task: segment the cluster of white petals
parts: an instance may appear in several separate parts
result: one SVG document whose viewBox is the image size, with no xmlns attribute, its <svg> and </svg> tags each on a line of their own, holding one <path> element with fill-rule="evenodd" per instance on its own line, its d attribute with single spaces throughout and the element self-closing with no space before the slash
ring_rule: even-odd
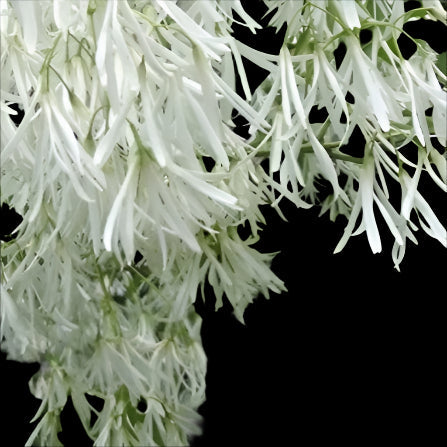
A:
<svg viewBox="0 0 447 447">
<path fill-rule="evenodd" d="M 331 2 L 331 1 L 267 2 L 275 13 L 270 23 L 278 28 L 287 24 L 285 41 L 278 58 L 264 67 L 271 73 L 255 94 L 253 106 L 271 126 L 262 141 L 270 159 L 270 174 L 278 172 L 281 186 L 280 193 L 300 206 L 322 204 L 322 212 L 329 211 L 333 221 L 340 213 L 348 218 L 346 229 L 334 252 L 340 251 L 351 236 L 365 232 L 373 253 L 381 252 L 382 248 L 375 212 L 382 216 L 395 240 L 391 255 L 397 269 L 404 256 L 407 238 L 417 244 L 414 233 L 419 227 L 447 247 L 446 231 L 417 187 L 424 171 L 442 191 L 446 191 L 446 170 L 445 155 L 432 142 L 437 139 L 438 146 L 445 148 L 447 114 L 446 74 L 437 66 L 438 56 L 424 41 L 413 39 L 417 51 L 407 60 L 402 56 L 397 41 L 403 30 L 403 23 L 418 18 L 446 21 L 446 12 L 438 1 L 424 2 L 424 8 L 404 12 L 404 2 L 394 1 Z M 363 157 L 351 157 L 345 150 L 356 127 L 364 138 Z M 330 183 L 332 191 L 322 203 L 316 185 L 321 177 Z M 314 107 L 327 111 L 327 117 L 323 123 L 310 123 L 308 116 Z M 240 52 L 247 58 L 260 62 L 262 55 L 243 45 Z M 333 54 L 341 44 L 345 46 L 347 52 L 337 69 Z M 418 150 L 416 160 L 409 160 L 404 154 L 404 149 L 412 145 Z M 367 44 L 361 44 L 360 30 L 370 30 L 371 38 Z M 256 143 L 261 140 L 258 131 L 253 137 Z"/>
<path fill-rule="evenodd" d="M 253 246 L 259 236 L 263 204 L 278 207 L 284 197 L 303 209 L 318 206 L 332 218 L 347 216 L 347 227 L 335 251 L 341 250 L 351 236 L 365 232 L 373 253 L 382 249 L 376 217 L 379 213 L 396 240 L 391 254 L 397 269 L 403 258 L 407 239 L 415 242 L 418 227 L 446 246 L 446 231 L 417 186 L 422 175 L 446 191 L 446 161 L 440 148 L 446 145 L 447 80 L 435 51 L 424 41 L 413 39 L 417 50 L 408 60 L 402 56 L 397 40 L 408 20 L 446 20 L 446 14 L 439 1 L 422 1 L 422 7 L 405 13 L 403 1 L 265 1 L 271 14 L 270 26 L 287 29 L 280 54 L 265 54 L 234 39 L 232 25 L 237 21 L 255 33 L 261 28 L 244 10 L 240 0 L 143 0 L 1 1 L 1 202 L 15 209 L 23 218 L 10 241 L 2 242 L 1 315 L 1 346 L 12 360 L 41 362 L 41 369 L 31 381 L 31 392 L 43 401 L 34 419 L 39 421 L 27 445 L 59 445 L 60 415 L 69 397 L 94 445 L 187 445 L 189 437 L 200 433 L 198 408 L 205 398 L 206 359 L 200 339 L 201 319 L 192 305 L 208 283 L 220 308 L 224 295 L 233 306 L 236 317 L 242 321 L 245 308 L 258 294 L 280 293 L 286 287 L 269 268 L 273 255 L 259 253 Z M 252 93 L 244 68 L 244 58 L 268 71 L 265 81 Z M 363 157 L 354 157 L 345 151 L 356 128 L 364 137 Z M 238 136 L 232 119 L 236 113 L 246 119 L 250 138 Z M 323 123 L 312 123 L 309 117 L 314 107 L 328 112 Z M 410 160 L 403 150 L 411 144 L 418 149 L 416 160 Z M 336 64 L 335 53 L 341 44 L 347 49 L 342 62 Z M 94 395 L 105 402 L 100 412 L 87 398 Z M 370 30 L 371 40 L 362 44 L 359 31 Z M 248 227 L 252 235 L 244 241 L 237 230 Z M 326 181 L 329 193 L 322 197 L 318 186 Z M 235 93 L 239 76 L 244 97 Z M 19 109 L 24 114 L 20 122 L 14 117 Z"/>
</svg>

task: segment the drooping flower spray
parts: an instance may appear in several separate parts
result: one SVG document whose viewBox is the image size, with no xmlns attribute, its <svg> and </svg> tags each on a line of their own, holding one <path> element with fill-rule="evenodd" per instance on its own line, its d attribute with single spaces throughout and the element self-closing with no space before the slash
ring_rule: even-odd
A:
<svg viewBox="0 0 447 447">
<path fill-rule="evenodd" d="M 15 209 L 23 218 L 12 239 L 2 243 L 1 304 L 1 342 L 10 359 L 42 364 L 30 385 L 32 393 L 43 402 L 34 418 L 39 421 L 27 445 L 59 446 L 60 414 L 70 396 L 85 430 L 97 445 L 184 445 L 200 431 L 198 408 L 205 398 L 206 359 L 200 339 L 201 320 L 192 305 L 209 283 L 219 308 L 225 295 L 241 322 L 246 307 L 257 295 L 286 290 L 283 283 L 269 268 L 273 255 L 260 253 L 252 246 L 260 236 L 263 205 L 273 205 L 281 214 L 281 201 L 288 200 L 301 208 L 321 207 L 332 219 L 344 214 L 348 222 L 335 252 L 342 250 L 351 235 L 365 232 L 373 253 L 383 250 L 376 216 L 381 215 L 395 241 L 391 253 L 397 269 L 404 256 L 407 240 L 416 242 L 415 231 L 420 228 L 446 246 L 446 231 L 417 185 L 423 175 L 446 191 L 446 74 L 439 56 L 425 41 L 413 39 L 417 51 L 408 59 L 403 58 L 397 41 L 407 21 L 422 19 L 446 22 L 446 13 L 439 1 L 422 1 L 422 7 L 406 12 L 402 1 L 267 1 L 273 28 L 287 27 L 280 54 L 266 54 L 235 39 L 231 28 L 236 20 L 255 33 L 261 26 L 245 12 L 240 1 L 132 0 L 1 1 L 1 202 Z M 268 71 L 266 79 L 253 93 L 244 70 L 244 58 Z M 362 157 L 354 157 L 344 150 L 356 128 L 366 139 Z M 250 126 L 248 139 L 235 133 L 234 114 L 242 116 Z M 316 106 L 328 114 L 323 123 L 310 123 L 309 113 Z M 102 411 L 95 410 L 86 398 L 90 394 L 105 401 Z M 401 150 L 412 143 L 417 149 L 417 158 L 409 159 Z M 336 64 L 334 53 L 342 43 L 347 49 L 341 64 Z M 320 182 L 327 182 L 329 193 L 324 197 L 317 193 Z M 369 29 L 372 39 L 362 44 L 359 32 Z M 243 225 L 252 233 L 244 240 L 238 231 Z M 236 77 L 240 77 L 243 95 L 236 94 Z M 147 404 L 144 412 L 136 409 L 141 399 Z M 19 109 L 24 114 L 21 121 L 13 119 Z"/>
</svg>

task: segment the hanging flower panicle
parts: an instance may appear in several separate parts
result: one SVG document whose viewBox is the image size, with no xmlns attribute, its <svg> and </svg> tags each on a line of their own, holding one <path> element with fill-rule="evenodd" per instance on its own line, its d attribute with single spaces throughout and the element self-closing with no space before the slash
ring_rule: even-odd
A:
<svg viewBox="0 0 447 447">
<path fill-rule="evenodd" d="M 204 296 L 207 283 L 215 293 L 217 309 L 226 297 L 242 322 L 245 308 L 259 294 L 281 293 L 286 287 L 270 269 L 273 254 L 261 254 L 253 246 L 261 234 L 263 205 L 273 205 L 281 215 L 281 201 L 286 198 L 302 209 L 318 206 L 334 220 L 340 214 L 347 218 L 347 226 L 335 251 L 341 251 L 351 236 L 365 232 L 373 253 L 383 250 L 377 217 L 380 213 L 395 240 L 391 255 L 397 269 L 404 256 L 407 239 L 416 243 L 415 231 L 420 228 L 446 246 L 446 231 L 418 187 L 423 175 L 445 192 L 445 154 L 440 148 L 446 145 L 446 78 L 439 55 L 424 41 L 413 39 L 417 51 L 407 60 L 401 53 L 398 40 L 407 21 L 420 19 L 446 22 L 446 13 L 439 1 L 422 1 L 422 7 L 406 12 L 401 1 L 267 1 L 271 27 L 287 29 L 280 54 L 267 54 L 235 40 L 232 27 L 236 22 L 256 33 L 262 28 L 244 9 L 240 1 L 141 0 L 1 1 L 1 202 L 11 206 L 24 218 L 10 241 L 2 242 L 1 345 L 11 359 L 40 362 L 41 368 L 29 385 L 33 394 L 42 401 L 34 420 L 39 420 L 26 445 L 59 445 L 60 415 L 70 396 L 86 432 L 99 445 L 181 445 L 200 432 L 198 406 L 204 401 L 206 361 L 200 339 L 201 320 L 192 306 L 200 290 Z M 253 92 L 244 67 L 245 58 L 268 72 L 265 81 Z M 357 131 L 364 138 L 363 156 L 352 156 L 347 149 Z M 241 138 L 235 131 L 234 114 L 246 118 L 250 138 Z M 311 111 L 316 108 L 328 114 L 322 122 L 312 122 Z M 89 395 L 103 400 L 101 411 L 91 404 Z M 416 160 L 405 155 L 408 146 L 417 148 Z M 246 240 L 239 235 L 242 225 L 252 232 Z M 371 32 L 371 39 L 363 44 L 360 31 Z M 337 51 L 346 48 L 343 60 L 337 60 Z M 235 92 L 239 76 L 243 96 Z"/>
</svg>

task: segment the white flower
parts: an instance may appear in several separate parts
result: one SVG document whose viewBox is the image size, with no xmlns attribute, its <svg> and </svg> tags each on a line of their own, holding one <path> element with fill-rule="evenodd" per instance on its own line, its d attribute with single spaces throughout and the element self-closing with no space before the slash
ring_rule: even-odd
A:
<svg viewBox="0 0 447 447">
<path fill-rule="evenodd" d="M 375 174 L 374 169 L 374 160 L 372 152 L 370 148 L 367 148 L 365 152 L 364 162 L 359 177 L 359 192 L 361 199 L 363 214 L 363 224 L 365 227 L 369 243 L 374 254 L 381 251 L 381 243 L 378 228 L 375 219 L 373 209 L 373 187 Z"/>
<path fill-rule="evenodd" d="M 352 0 L 342 2 L 338 2 L 334 4 L 335 8 L 338 10 L 340 18 L 342 18 L 343 22 L 351 29 L 356 28 L 360 28 L 361 26 L 359 18 L 359 15 L 357 11 L 357 5 L 356 1 Z"/>
<path fill-rule="evenodd" d="M 433 139 L 446 146 L 446 76 L 436 65 L 437 54 L 424 42 L 415 40 L 416 52 L 408 61 L 400 55 L 398 38 L 407 20 L 446 20 L 439 1 L 423 1 L 421 8 L 405 12 L 403 2 L 361 0 L 340 2 L 266 1 L 272 27 L 287 29 L 279 54 L 266 54 L 235 40 L 232 27 L 236 21 L 255 33 L 261 26 L 245 12 L 240 1 L 160 0 L 1 1 L 1 200 L 23 217 L 11 241 L 3 243 L 0 312 L 2 346 L 11 359 L 41 362 L 41 368 L 31 382 L 31 391 L 43 402 L 34 419 L 40 419 L 27 444 L 59 445 L 60 416 L 69 395 L 86 431 L 96 445 L 182 445 L 200 431 L 198 409 L 205 397 L 206 359 L 200 339 L 201 320 L 193 306 L 200 288 L 203 295 L 207 281 L 214 291 L 217 309 L 226 296 L 240 322 L 247 306 L 260 294 L 280 293 L 286 286 L 269 268 L 274 255 L 256 251 L 264 204 L 273 206 L 283 218 L 280 203 L 286 198 L 300 208 L 320 207 L 333 220 L 340 214 L 347 218 L 347 226 L 334 252 L 341 251 L 351 236 L 365 232 L 373 253 L 382 251 L 380 214 L 395 240 L 391 255 L 397 269 L 404 256 L 407 241 L 417 242 L 414 233 L 420 228 L 446 246 L 446 231 L 419 187 L 426 173 L 442 191 L 446 191 L 446 160 Z M 245 70 L 246 60 L 268 71 L 265 81 L 253 92 Z M 364 155 L 352 156 L 346 146 L 357 131 L 366 140 Z M 246 118 L 250 136 L 247 140 L 236 134 L 232 119 L 234 112 Z M 105 401 L 101 412 L 89 405 L 87 394 Z M 365 28 L 372 32 L 371 42 L 362 44 L 359 33 Z M 408 143 L 417 146 L 417 160 L 405 153 Z M 328 115 L 320 123 L 313 120 L 315 108 Z M 347 46 L 342 62 L 335 56 L 340 45 Z M 243 225 L 252 232 L 244 241 L 238 232 Z M 244 93 L 236 93 L 237 75 Z M 143 412 L 138 409 L 139 401 L 147 403 Z M 319 187 L 326 182 L 332 190 Z"/>
<path fill-rule="evenodd" d="M 208 267 L 208 281 L 213 287 L 216 298 L 216 310 L 223 305 L 222 298 L 224 293 L 233 306 L 235 315 L 239 320 L 243 322 L 243 313 L 248 304 L 261 292 L 268 299 L 270 290 L 278 294 L 285 289 L 283 282 L 270 271 L 269 267 L 273 254 L 261 254 L 249 246 L 254 242 L 249 240 L 242 241 L 234 227 L 228 233 L 220 233 L 214 237 L 210 237 L 211 244 L 202 244 Z"/>
</svg>

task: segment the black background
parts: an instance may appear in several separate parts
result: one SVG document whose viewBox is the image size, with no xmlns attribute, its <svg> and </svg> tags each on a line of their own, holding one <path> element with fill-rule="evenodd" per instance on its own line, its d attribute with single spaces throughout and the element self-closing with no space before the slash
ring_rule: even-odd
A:
<svg viewBox="0 0 447 447">
<path fill-rule="evenodd" d="M 244 326 L 236 320 L 228 303 L 215 313 L 213 298 L 195 304 L 203 320 L 202 332 L 204 347 L 208 358 L 207 399 L 199 410 L 204 417 L 203 435 L 193 441 L 192 447 L 237 446 L 330 445 L 334 442 L 351 445 L 403 444 L 410 441 L 418 445 L 436 445 L 431 439 L 441 423 L 441 362 L 444 352 L 442 340 L 445 327 L 442 323 L 446 256 L 443 246 L 418 231 L 419 247 L 410 242 L 400 272 L 394 270 L 390 254 L 392 241 L 383 227 L 383 254 L 371 254 L 365 235 L 352 238 L 342 253 L 333 256 L 332 252 L 341 235 L 346 222 L 340 219 L 333 223 L 325 216 L 318 218 L 318 210 L 297 210 L 285 203 L 285 212 L 288 222 L 283 222 L 271 209 L 265 208 L 268 224 L 263 231 L 259 249 L 266 252 L 280 251 L 273 263 L 273 269 L 285 282 L 289 292 L 279 295 L 272 294 L 270 300 L 259 298 L 246 310 Z M 11 436 L 15 445 L 23 445 L 32 430 L 29 421 L 40 403 L 29 395 L 27 383 L 39 366 L 6 361 L 3 352 L 1 358 L 2 395 L 1 406 L 2 438 Z M 92 445 L 88 439 L 80 436 L 82 428 L 69 403 L 62 414 L 63 440 L 66 446 Z M 254 37 L 240 27 L 235 27 L 240 39 L 260 49 L 277 53 L 282 37 L 267 29 Z M 438 44 L 444 29 L 430 22 L 418 23 L 408 28 L 417 38 L 426 38 L 438 52 L 446 50 Z M 444 224 L 446 220 L 445 201 L 441 191 L 428 185 L 423 190 Z M 14 226 L 13 217 L 2 207 L 1 234 L 8 234 Z M 261 2 L 244 3 L 249 11 L 259 18 L 262 14 Z M 255 84 L 261 81 L 264 73 L 248 64 L 249 75 Z M 417 2 L 407 2 L 407 8 L 417 6 Z"/>
</svg>

